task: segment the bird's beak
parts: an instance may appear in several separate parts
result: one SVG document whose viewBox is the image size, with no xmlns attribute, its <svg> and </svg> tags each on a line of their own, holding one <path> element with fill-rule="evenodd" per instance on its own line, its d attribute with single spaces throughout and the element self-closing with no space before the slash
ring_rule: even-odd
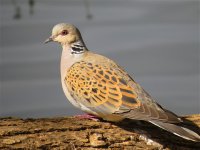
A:
<svg viewBox="0 0 200 150">
<path fill-rule="evenodd" d="M 47 39 L 46 39 L 44 43 L 45 43 L 45 44 L 53 41 L 53 37 L 51 36 Z"/>
</svg>

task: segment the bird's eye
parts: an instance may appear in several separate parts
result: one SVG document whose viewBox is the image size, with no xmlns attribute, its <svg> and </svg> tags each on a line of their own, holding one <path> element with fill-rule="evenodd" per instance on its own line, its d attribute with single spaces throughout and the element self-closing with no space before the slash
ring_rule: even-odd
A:
<svg viewBox="0 0 200 150">
<path fill-rule="evenodd" d="M 63 35 L 67 35 L 68 33 L 68 31 L 66 30 L 64 30 L 60 33 Z"/>
</svg>

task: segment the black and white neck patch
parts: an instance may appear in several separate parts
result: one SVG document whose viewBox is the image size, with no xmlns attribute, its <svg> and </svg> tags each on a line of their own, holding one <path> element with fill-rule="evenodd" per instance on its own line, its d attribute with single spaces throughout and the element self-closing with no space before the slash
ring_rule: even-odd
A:
<svg viewBox="0 0 200 150">
<path fill-rule="evenodd" d="M 86 48 L 85 47 L 83 43 L 81 42 L 75 42 L 77 43 L 73 43 L 71 46 L 71 54 L 80 54 L 84 52 Z"/>
</svg>

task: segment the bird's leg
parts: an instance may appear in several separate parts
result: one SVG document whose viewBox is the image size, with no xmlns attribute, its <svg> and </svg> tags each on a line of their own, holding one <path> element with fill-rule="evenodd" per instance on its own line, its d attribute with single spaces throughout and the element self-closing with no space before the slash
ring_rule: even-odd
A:
<svg viewBox="0 0 200 150">
<path fill-rule="evenodd" d="M 84 114 L 80 115 L 76 115 L 73 117 L 81 119 L 87 119 L 95 121 L 99 121 L 100 119 L 100 118 L 94 115 L 90 114 Z"/>
</svg>

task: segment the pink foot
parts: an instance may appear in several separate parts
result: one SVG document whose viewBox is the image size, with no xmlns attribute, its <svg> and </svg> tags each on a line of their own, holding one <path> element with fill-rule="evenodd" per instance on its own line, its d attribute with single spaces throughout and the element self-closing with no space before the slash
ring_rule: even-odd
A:
<svg viewBox="0 0 200 150">
<path fill-rule="evenodd" d="M 81 115 L 76 115 L 73 117 L 81 119 L 87 119 L 95 121 L 99 121 L 99 118 L 96 116 L 89 114 L 83 114 Z"/>
</svg>

